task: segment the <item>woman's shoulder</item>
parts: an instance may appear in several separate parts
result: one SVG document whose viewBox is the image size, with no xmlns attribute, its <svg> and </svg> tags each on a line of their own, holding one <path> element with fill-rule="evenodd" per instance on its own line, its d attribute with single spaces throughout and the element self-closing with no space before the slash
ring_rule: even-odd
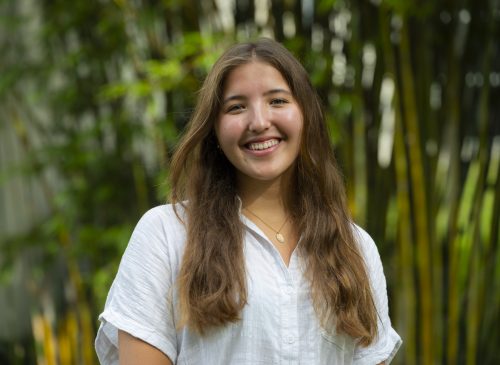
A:
<svg viewBox="0 0 500 365">
<path fill-rule="evenodd" d="M 143 244 L 160 246 L 164 249 L 173 248 L 181 248 L 185 240 L 185 232 L 184 219 L 185 215 L 183 207 L 179 204 L 175 206 L 172 204 L 164 204 L 152 208 L 145 212 L 140 219 L 135 228 L 131 238 L 131 242 L 137 241 Z"/>
<path fill-rule="evenodd" d="M 141 218 L 141 221 L 146 220 L 146 221 L 155 220 L 161 220 L 170 223 L 174 223 L 177 221 L 182 224 L 182 220 L 184 219 L 185 213 L 184 209 L 183 204 L 179 203 L 176 204 L 166 203 L 151 208 L 145 212 Z"/>
<path fill-rule="evenodd" d="M 362 252 L 367 260 L 374 258 L 379 258 L 379 253 L 376 245 L 373 239 L 368 232 L 358 225 L 354 223 L 352 223 L 353 232 L 354 238 Z"/>
<path fill-rule="evenodd" d="M 370 278 L 372 282 L 372 286 L 378 295 L 383 295 L 386 290 L 386 282 L 382 262 L 377 246 L 371 236 L 362 228 L 354 224 L 354 237 L 363 256 Z"/>
<path fill-rule="evenodd" d="M 138 223 L 136 228 L 140 228 L 147 227 L 151 228 L 174 229 L 182 229 L 184 226 L 185 215 L 183 206 L 180 204 L 172 205 L 174 204 L 164 204 L 162 205 L 156 206 L 150 209 L 143 214 Z"/>
</svg>

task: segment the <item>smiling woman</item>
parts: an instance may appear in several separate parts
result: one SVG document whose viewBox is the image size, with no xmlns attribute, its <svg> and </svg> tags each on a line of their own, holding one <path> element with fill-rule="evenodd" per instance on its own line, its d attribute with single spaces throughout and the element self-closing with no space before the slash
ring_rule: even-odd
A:
<svg viewBox="0 0 500 365">
<path fill-rule="evenodd" d="M 376 246 L 368 234 L 353 223 L 347 210 L 342 179 L 333 154 L 319 100 L 303 67 L 283 46 L 271 40 L 263 40 L 232 46 L 214 65 L 202 87 L 194 114 L 173 158 L 171 168 L 172 190 L 171 204 L 154 208 L 145 214 L 134 231 L 109 294 L 96 341 L 96 349 L 102 364 L 255 364 L 302 363 L 315 365 L 338 364 L 376 364 L 391 361 L 402 341 L 393 329 L 389 318 L 385 278 Z"/>
<path fill-rule="evenodd" d="M 268 64 L 257 61 L 253 61 L 238 67 L 229 74 L 223 88 L 223 103 L 217 120 L 215 124 L 215 132 L 221 148 L 227 158 L 236 169 L 238 183 L 249 185 L 248 180 L 252 183 L 254 179 L 269 181 L 280 179 L 285 172 L 289 172 L 299 153 L 303 123 L 303 119 L 300 107 L 292 94 L 288 85 L 278 70 Z"/>
</svg>

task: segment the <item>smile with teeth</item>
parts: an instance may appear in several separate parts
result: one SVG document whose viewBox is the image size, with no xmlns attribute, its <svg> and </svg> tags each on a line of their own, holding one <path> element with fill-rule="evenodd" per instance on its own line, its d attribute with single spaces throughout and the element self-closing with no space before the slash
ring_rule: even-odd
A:
<svg viewBox="0 0 500 365">
<path fill-rule="evenodd" d="M 277 139 L 271 139 L 264 142 L 252 143 L 247 144 L 247 148 L 251 150 L 258 151 L 264 150 L 270 148 L 279 144 L 279 140 Z"/>
</svg>

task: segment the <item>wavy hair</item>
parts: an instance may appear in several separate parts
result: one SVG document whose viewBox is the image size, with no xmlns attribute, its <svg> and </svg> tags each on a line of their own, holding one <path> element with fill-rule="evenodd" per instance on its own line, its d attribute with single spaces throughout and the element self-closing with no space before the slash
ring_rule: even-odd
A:
<svg viewBox="0 0 500 365">
<path fill-rule="evenodd" d="M 218 147 L 213 127 L 220 112 L 224 82 L 230 72 L 240 65 L 254 61 L 263 62 L 272 66 L 280 72 L 289 86 L 302 111 L 304 122 L 300 151 L 296 161 L 290 196 L 285 199 L 285 205 L 292 214 L 291 218 L 302 238 L 298 248 L 306 264 L 306 276 L 310 283 L 312 301 L 321 324 L 327 331 L 333 328 L 358 340 L 361 345 L 369 345 L 377 334 L 377 316 L 366 267 L 353 233 L 353 224 L 347 209 L 344 183 L 335 159 L 320 100 L 304 68 L 287 49 L 273 40 L 261 39 L 257 41 L 233 45 L 221 56 L 208 74 L 201 88 L 193 115 L 171 161 L 172 203 L 182 205 L 185 211 L 187 240 L 178 278 L 181 323 L 203 335 L 208 329 L 239 320 L 241 311 L 247 302 L 246 276 L 243 249 L 243 226 L 240 220 L 235 169 Z"/>
</svg>

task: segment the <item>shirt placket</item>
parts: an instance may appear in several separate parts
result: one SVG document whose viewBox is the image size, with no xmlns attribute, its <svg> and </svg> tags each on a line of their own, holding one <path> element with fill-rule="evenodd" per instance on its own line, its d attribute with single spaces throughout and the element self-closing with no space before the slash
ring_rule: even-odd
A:
<svg viewBox="0 0 500 365">
<path fill-rule="evenodd" d="M 300 355 L 299 348 L 300 344 L 299 337 L 299 328 L 297 308 L 298 308 L 298 298 L 300 279 L 300 275 L 297 256 L 295 250 L 292 254 L 288 267 L 285 264 L 279 252 L 255 224 L 243 216 L 241 218 L 248 228 L 257 234 L 263 244 L 268 245 L 274 261 L 274 269 L 278 278 L 279 288 L 278 293 L 279 293 L 277 313 L 279 313 L 280 319 L 280 328 L 275 329 L 276 333 L 279 337 L 280 350 L 277 359 L 272 363 L 283 365 L 294 365 L 300 363 Z"/>
<path fill-rule="evenodd" d="M 283 264 L 283 279 L 280 284 L 280 306 L 282 322 L 281 329 L 281 354 L 282 364 L 290 365 L 299 364 L 299 332 L 297 308 L 298 292 L 298 283 L 296 275 L 296 258 L 295 253 L 291 257 L 288 269 Z"/>
</svg>

